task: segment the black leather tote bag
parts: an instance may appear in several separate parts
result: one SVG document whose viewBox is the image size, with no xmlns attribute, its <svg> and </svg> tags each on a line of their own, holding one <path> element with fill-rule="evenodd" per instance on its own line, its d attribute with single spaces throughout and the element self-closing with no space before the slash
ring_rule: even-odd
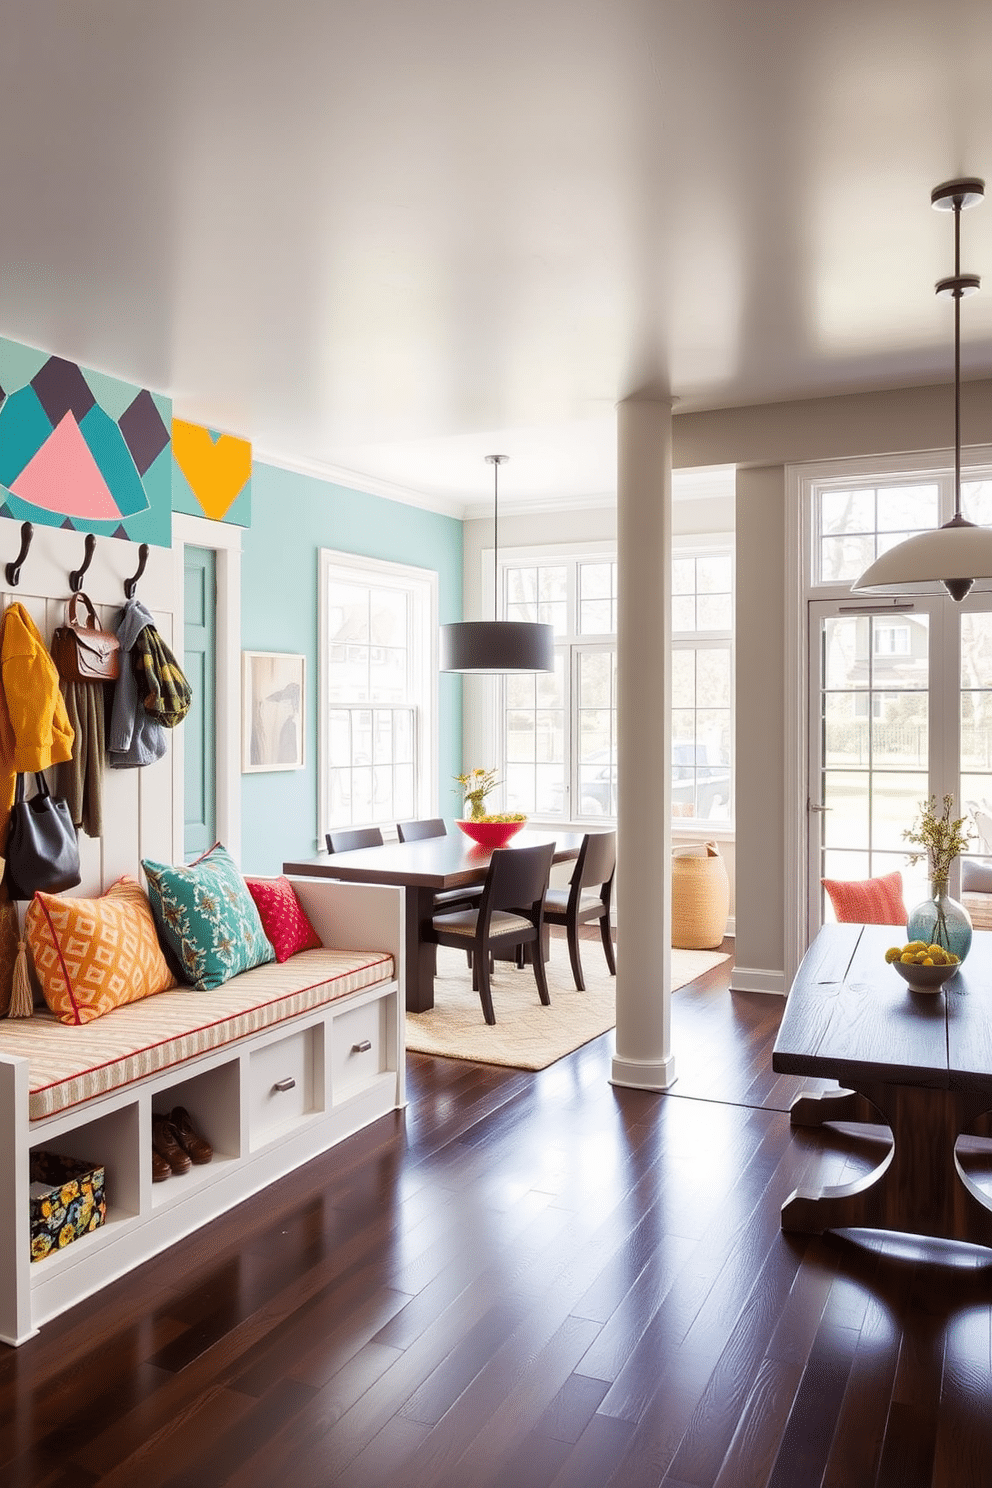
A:
<svg viewBox="0 0 992 1488">
<path fill-rule="evenodd" d="M 11 899 L 29 901 L 37 890 L 55 893 L 77 886 L 81 878 L 77 835 L 66 801 L 51 797 L 44 774 L 36 773 L 37 794 L 26 801 L 23 774 L 17 776 L 15 798 L 11 813 L 6 852 L 6 883 Z"/>
</svg>

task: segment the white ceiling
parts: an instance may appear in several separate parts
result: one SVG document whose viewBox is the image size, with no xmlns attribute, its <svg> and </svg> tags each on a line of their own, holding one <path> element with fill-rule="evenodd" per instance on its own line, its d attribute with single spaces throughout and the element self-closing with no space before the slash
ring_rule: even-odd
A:
<svg viewBox="0 0 992 1488">
<path fill-rule="evenodd" d="M 177 414 L 251 438 L 257 454 L 455 508 L 485 501 L 491 489 L 490 451 L 514 458 L 500 488 L 517 501 L 590 500 L 613 492 L 613 404 L 636 389 L 674 395 L 681 411 L 948 379 L 951 371 L 950 311 L 931 286 L 953 268 L 951 219 L 929 209 L 931 186 L 954 175 L 992 175 L 992 5 L 984 0 L 537 0 L 180 0 L 164 5 L 121 0 L 4 0 L 0 63 L 0 332 L 173 395 Z M 987 292 L 964 307 L 964 376 L 992 374 L 992 201 L 963 217 L 963 268 L 986 274 Z"/>
</svg>

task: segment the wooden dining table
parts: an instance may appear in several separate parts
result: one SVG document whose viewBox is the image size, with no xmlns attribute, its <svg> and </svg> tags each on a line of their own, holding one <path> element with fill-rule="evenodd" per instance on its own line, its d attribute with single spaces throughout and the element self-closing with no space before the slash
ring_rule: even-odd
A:
<svg viewBox="0 0 992 1488">
<path fill-rule="evenodd" d="M 799 1096 L 790 1110 L 793 1126 L 816 1126 L 828 1121 L 882 1122 L 891 1128 L 892 1146 L 875 1170 L 846 1185 L 793 1193 L 782 1208 L 782 1229 L 807 1233 L 850 1227 L 901 1231 L 992 1246 L 992 1198 L 963 1170 L 956 1146 L 992 1108 L 992 933 L 976 931 L 969 956 L 953 977 L 936 993 L 913 992 L 885 960 L 885 949 L 904 940 L 903 927 L 839 924 L 823 926 L 808 950 L 792 986 L 773 1052 L 772 1067 L 776 1072 L 836 1079 L 843 1089 Z"/>
<path fill-rule="evenodd" d="M 441 837 L 392 843 L 333 854 L 323 852 L 313 858 L 283 863 L 284 874 L 335 878 L 348 881 L 397 885 L 405 889 L 406 961 L 405 1005 L 409 1012 L 424 1012 L 434 1006 L 435 945 L 427 938 L 434 912 L 434 897 L 437 892 L 483 884 L 493 853 L 477 845 L 459 831 Z M 553 863 L 577 860 L 584 836 L 581 832 L 543 832 L 538 829 L 523 829 L 507 843 L 509 850 L 554 843 Z"/>
</svg>

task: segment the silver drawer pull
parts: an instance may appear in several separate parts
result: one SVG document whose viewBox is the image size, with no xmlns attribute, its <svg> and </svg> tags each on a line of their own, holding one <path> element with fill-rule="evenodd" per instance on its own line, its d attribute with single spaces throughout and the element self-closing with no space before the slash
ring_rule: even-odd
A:
<svg viewBox="0 0 992 1488">
<path fill-rule="evenodd" d="M 353 1045 L 352 1050 L 353 1053 L 362 1053 L 370 1051 L 372 1047 L 371 1040 L 367 1039 Z"/>
<path fill-rule="evenodd" d="M 296 1087 L 296 1079 L 292 1077 L 287 1077 L 275 1083 L 272 1087 L 274 1091 L 281 1092 L 286 1092 Z"/>
</svg>

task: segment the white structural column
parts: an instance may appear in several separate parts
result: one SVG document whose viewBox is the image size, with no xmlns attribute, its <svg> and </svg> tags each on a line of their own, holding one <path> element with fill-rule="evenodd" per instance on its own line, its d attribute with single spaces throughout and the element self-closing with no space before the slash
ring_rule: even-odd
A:
<svg viewBox="0 0 992 1488">
<path fill-rule="evenodd" d="M 634 396 L 618 404 L 618 867 L 617 872 L 618 954 L 616 1048 L 611 1079 L 613 1084 L 660 1091 L 670 1087 L 675 1077 L 671 1046 L 671 755 L 670 600 L 672 555 L 671 532 L 671 403 Z"/>
</svg>

